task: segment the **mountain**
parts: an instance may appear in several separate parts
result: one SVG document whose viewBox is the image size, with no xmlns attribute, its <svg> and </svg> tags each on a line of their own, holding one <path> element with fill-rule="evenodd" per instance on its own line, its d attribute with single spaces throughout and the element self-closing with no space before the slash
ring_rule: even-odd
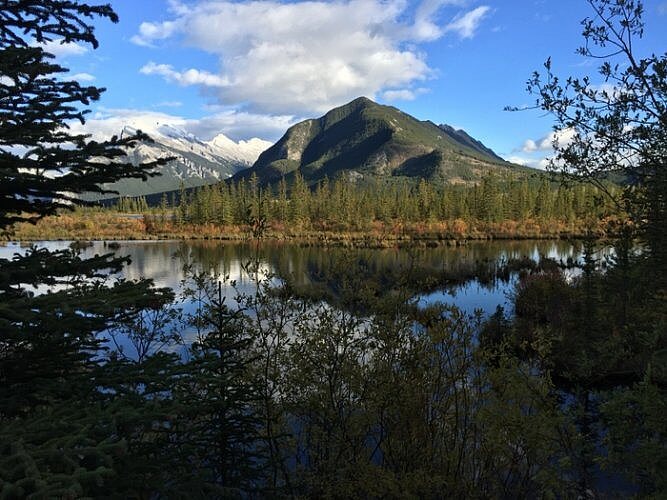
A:
<svg viewBox="0 0 667 500">
<path fill-rule="evenodd" d="M 451 139 L 480 153 L 496 159 L 498 161 L 505 161 L 491 149 L 485 146 L 483 143 L 467 134 L 463 129 L 455 129 L 449 125 L 445 124 L 441 124 L 437 126 L 448 135 Z"/>
<path fill-rule="evenodd" d="M 333 109 L 320 118 L 307 120 L 292 126 L 278 142 L 262 153 L 252 167 L 235 175 L 234 180 L 247 179 L 254 173 L 262 184 L 274 182 L 284 176 L 289 180 L 299 171 L 307 183 L 312 184 L 325 177 L 332 179 L 344 174 L 356 179 L 371 179 L 401 177 L 414 177 L 450 183 L 468 183 L 477 181 L 486 172 L 525 168 L 507 163 L 491 150 L 464 132 L 445 125 L 439 127 L 430 121 L 421 121 L 393 107 L 378 104 L 364 97 L 360 97 L 345 105 Z"/>
<path fill-rule="evenodd" d="M 175 160 L 160 169 L 162 175 L 143 181 L 136 179 L 125 179 L 112 184 L 105 184 L 105 188 L 118 191 L 121 196 L 141 196 L 179 189 L 181 182 L 187 187 L 194 187 L 217 182 L 228 178 L 238 172 L 251 166 L 261 152 L 271 146 L 270 142 L 255 138 L 245 141 L 235 142 L 221 133 L 209 141 L 204 141 L 185 131 L 169 125 L 160 125 L 151 130 L 142 130 L 153 139 L 154 143 L 142 142 L 128 152 L 128 156 L 133 163 L 149 161 L 162 157 L 174 156 Z M 122 131 L 123 135 L 132 134 L 137 131 L 127 125 Z"/>
</svg>

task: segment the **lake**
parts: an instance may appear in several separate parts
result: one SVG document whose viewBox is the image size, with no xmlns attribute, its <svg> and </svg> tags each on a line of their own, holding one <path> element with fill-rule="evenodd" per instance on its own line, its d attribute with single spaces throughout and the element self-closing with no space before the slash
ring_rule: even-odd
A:
<svg viewBox="0 0 667 500">
<path fill-rule="evenodd" d="M 83 257 L 112 252 L 131 257 L 131 264 L 124 269 L 122 277 L 128 279 L 151 278 L 158 287 L 168 287 L 180 292 L 185 275 L 184 266 L 190 264 L 196 270 L 229 277 L 223 292 L 232 299 L 237 291 L 251 292 L 256 283 L 246 267 L 249 262 L 257 262 L 262 273 L 270 275 L 275 279 L 290 279 L 296 289 L 304 293 L 311 293 L 315 290 L 327 299 L 332 297 L 331 291 L 344 279 L 375 280 L 387 291 L 402 277 L 416 278 L 413 291 L 423 304 L 442 302 L 455 305 L 469 313 L 479 310 L 486 314 L 494 312 L 499 305 L 511 311 L 509 298 L 519 272 L 498 273 L 505 263 L 515 260 L 538 262 L 545 257 L 564 262 L 580 259 L 582 243 L 556 240 L 503 241 L 475 241 L 456 247 L 376 249 L 347 249 L 324 247 L 304 247 L 292 244 L 266 242 L 261 245 L 193 240 L 189 241 L 148 241 L 94 242 L 82 251 Z M 15 253 L 24 251 L 28 244 L 10 243 L 0 247 L 0 258 L 9 258 Z M 69 241 L 35 243 L 51 249 L 64 249 L 69 247 Z M 231 288 L 230 281 L 236 282 L 236 290 Z"/>
<path fill-rule="evenodd" d="M 132 258 L 119 277 L 128 279 L 151 278 L 158 287 L 169 287 L 179 295 L 188 277 L 187 268 L 213 276 L 224 275 L 222 292 L 231 304 L 238 293 L 252 294 L 258 284 L 248 264 L 254 262 L 262 274 L 275 283 L 288 282 L 297 295 L 314 296 L 343 310 L 351 306 L 366 319 L 367 304 L 344 302 L 346 288 L 358 293 L 365 285 L 375 295 L 390 294 L 399 289 L 423 307 L 436 302 L 454 305 L 468 314 L 491 315 L 499 305 L 511 315 L 511 295 L 520 272 L 548 258 L 564 264 L 570 277 L 578 272 L 569 265 L 581 259 L 583 242 L 543 241 L 478 241 L 455 247 L 387 249 L 352 249 L 309 247 L 271 242 L 260 245 L 205 241 L 149 241 L 97 242 L 81 251 L 83 257 L 112 252 Z M 363 331 L 371 323 L 354 323 L 352 341 L 344 346 L 353 352 L 341 351 L 336 335 L 350 327 L 328 328 L 327 319 L 339 327 L 339 315 L 326 316 L 330 307 L 326 304 L 294 319 L 286 314 L 290 343 L 283 341 L 279 333 L 264 345 L 260 334 L 256 345 L 269 361 L 279 360 L 276 379 L 267 379 L 267 387 L 275 388 L 276 413 L 288 415 L 283 423 L 286 435 L 294 436 L 299 445 L 285 453 L 286 470 L 295 474 L 297 461 L 306 463 L 314 457 L 305 454 L 309 441 L 300 437 L 320 434 L 309 413 L 322 411 L 321 421 L 327 425 L 343 406 L 350 415 L 362 415 L 371 422 L 361 441 L 374 449 L 367 459 L 376 467 L 385 459 L 383 447 L 370 445 L 382 440 L 402 438 L 400 423 L 391 432 L 382 430 L 382 439 L 375 436 L 385 420 L 372 421 L 375 401 L 393 404 L 402 399 L 394 396 L 416 390 L 420 397 L 407 402 L 414 405 L 401 414 L 410 424 L 430 414 L 433 405 L 439 405 L 436 422 L 448 431 L 437 434 L 445 454 L 467 438 L 468 418 L 481 420 L 486 439 L 508 439 L 509 445 L 491 449 L 497 453 L 508 449 L 514 456 L 515 441 L 531 435 L 533 423 L 526 414 L 524 427 L 514 436 L 504 430 L 514 428 L 519 419 L 506 426 L 502 418 L 515 413 L 509 405 L 514 397 L 523 398 L 534 390 L 486 401 L 483 413 L 474 405 L 466 406 L 464 420 L 459 420 L 459 407 L 450 407 L 451 394 L 473 401 L 477 391 L 485 395 L 496 379 L 484 379 L 475 387 L 476 380 L 488 372 L 477 369 L 473 348 L 478 343 L 474 332 L 467 338 L 465 322 L 453 323 L 451 336 L 431 343 L 404 343 L 410 348 L 427 350 L 392 350 L 392 343 L 383 344 L 384 323 L 375 330 Z M 179 323 L 178 342 L 158 344 L 159 350 L 177 353 L 184 362 L 190 361 L 195 332 Z M 633 485 L 621 481 L 619 473 L 592 469 L 596 487 L 602 491 L 632 491 Z M 129 337 L 108 334 L 109 347 L 136 360 L 136 346 Z M 0 246 L 0 258 L 8 258 L 29 248 L 16 243 Z M 560 457 L 559 444 L 540 438 L 532 446 L 554 446 L 549 452 Z M 70 242 L 45 242 L 36 244 L 53 250 L 69 248 Z M 331 380 L 321 378 L 328 373 L 345 378 L 329 394 Z M 337 424 L 345 435 L 356 428 L 343 419 Z M 550 433 L 554 424 L 543 419 L 544 413 L 535 421 Z M 473 462 L 478 463 L 474 446 L 461 446 Z M 184 314 L 196 312 L 192 303 L 180 302 Z M 424 355 L 427 362 L 413 364 L 412 352 Z M 430 411 L 419 414 L 422 395 L 428 403 Z M 407 332 L 419 339 L 429 338 L 416 328 Z M 563 407 L 576 404 L 575 398 L 564 399 Z M 348 396 L 354 384 L 360 384 L 359 392 Z M 319 314 L 324 315 L 324 328 L 318 329 Z M 387 329 L 389 339 L 402 329 Z M 436 442 L 429 437 L 423 444 L 427 447 Z M 495 422 L 501 422 L 502 432 L 496 432 Z M 347 372 L 333 370 L 345 364 Z M 407 357 L 393 358 L 398 351 Z M 423 380 L 423 385 L 413 384 L 413 380 Z M 331 399 L 331 395 L 340 395 L 340 401 Z M 560 464 L 548 458 L 547 465 Z M 424 369 L 424 378 L 415 377 Z M 332 400 L 334 412 L 327 407 Z M 313 402 L 324 406 L 311 408 Z"/>
</svg>

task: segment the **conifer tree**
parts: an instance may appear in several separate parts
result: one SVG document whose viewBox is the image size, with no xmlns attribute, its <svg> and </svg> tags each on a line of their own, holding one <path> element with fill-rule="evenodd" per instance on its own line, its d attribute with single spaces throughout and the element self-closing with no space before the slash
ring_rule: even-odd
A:
<svg viewBox="0 0 667 500">
<path fill-rule="evenodd" d="M 258 388 L 249 374 L 253 359 L 250 353 L 251 340 L 248 330 L 248 319 L 241 308 L 228 307 L 222 291 L 224 277 L 193 273 L 190 277 L 194 287 L 185 290 L 185 295 L 191 298 L 197 309 L 196 314 L 186 315 L 186 321 L 197 330 L 197 339 L 191 347 L 192 358 L 187 366 L 187 375 L 178 385 L 179 398 L 185 404 L 188 424 L 186 432 L 191 433 L 187 441 L 191 443 L 194 455 L 202 470 L 203 481 L 224 498 L 239 497 L 257 487 L 257 481 L 261 474 L 262 457 L 258 430 L 260 423 L 254 411 L 254 406 L 258 397 Z"/>
<path fill-rule="evenodd" d="M 301 173 L 298 170 L 295 176 L 291 193 L 290 216 L 290 221 L 298 225 L 303 225 L 308 221 L 311 195 Z"/>
<path fill-rule="evenodd" d="M 102 357 L 100 333 L 121 318 L 129 318 L 144 307 L 171 300 L 171 293 L 154 291 L 150 282 L 119 282 L 107 287 L 107 273 L 120 270 L 127 260 L 110 254 L 86 259 L 71 251 L 53 251 L 33 247 L 26 254 L 0 260 L 0 489 L 2 496 L 67 497 L 93 496 L 113 473 L 113 457 L 122 454 L 124 446 L 114 429 L 113 418 L 105 408 L 104 379 L 97 373 Z M 92 141 L 88 135 L 71 133 L 67 125 L 72 121 L 84 122 L 87 105 L 99 99 L 103 89 L 83 86 L 60 76 L 68 70 L 54 62 L 54 56 L 43 49 L 44 42 L 83 43 L 98 47 L 90 20 L 96 16 L 117 22 L 117 17 L 109 5 L 93 6 L 70 0 L 5 0 L 0 3 L 0 232 L 10 235 L 16 222 L 33 222 L 81 202 L 79 194 L 108 192 L 98 185 L 129 177 L 146 179 L 165 159 L 135 166 L 126 159 L 126 149 L 147 138 L 144 134 L 101 142 Z M 49 293 L 35 294 L 29 287 L 44 287 Z"/>
<path fill-rule="evenodd" d="M 87 43 L 97 48 L 92 28 L 86 21 L 94 16 L 105 17 L 116 23 L 118 18 L 109 6 L 90 6 L 69 1 L 16 1 L 4 0 L 0 12 L 0 74 L 4 77 L 0 81 L 0 169 L 0 228 L 5 230 L 14 222 L 31 221 L 81 202 L 78 196 L 83 193 L 110 193 L 99 185 L 126 177 L 143 178 L 155 174 L 154 167 L 165 162 L 160 160 L 136 166 L 126 159 L 126 148 L 148 138 L 142 134 L 120 138 L 116 136 L 102 143 L 90 140 L 86 134 L 73 134 L 68 131 L 68 121 L 83 121 L 88 110 L 79 108 L 98 100 L 104 89 L 91 86 L 85 87 L 74 81 L 60 80 L 59 74 L 66 72 L 40 44 L 51 41 L 66 43 Z M 26 150 L 21 155 L 15 151 Z"/>
</svg>

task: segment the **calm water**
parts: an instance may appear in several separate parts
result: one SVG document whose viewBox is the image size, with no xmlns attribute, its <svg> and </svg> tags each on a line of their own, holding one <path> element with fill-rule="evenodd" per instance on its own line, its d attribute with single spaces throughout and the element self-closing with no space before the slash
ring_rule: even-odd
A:
<svg viewBox="0 0 667 500">
<path fill-rule="evenodd" d="M 582 248 L 580 242 L 550 241 L 515 241 L 475 242 L 459 247 L 400 249 L 346 250 L 338 248 L 301 247 L 287 244 L 266 243 L 259 247 L 248 244 L 200 241 L 119 241 L 120 248 L 112 248 L 104 242 L 96 242 L 82 252 L 83 257 L 112 252 L 131 257 L 132 263 L 122 272 L 122 277 L 129 279 L 150 278 L 160 287 L 169 287 L 178 292 L 185 277 L 184 266 L 190 264 L 197 270 L 223 275 L 236 282 L 237 290 L 251 293 L 255 285 L 245 268 L 250 261 L 259 261 L 262 271 L 283 279 L 289 277 L 299 292 L 308 293 L 315 291 L 326 299 L 334 297 L 341 282 L 361 283 L 371 281 L 378 283 L 379 293 L 390 290 L 397 281 L 405 277 L 418 278 L 419 284 L 413 286 L 412 292 L 425 304 L 438 301 L 455 305 L 470 313 L 478 309 L 488 314 L 494 311 L 499 304 L 509 311 L 509 297 L 517 278 L 517 272 L 497 277 L 497 270 L 509 260 L 527 258 L 537 261 L 545 257 L 563 261 L 580 258 Z M 15 243 L 0 246 L 0 258 L 9 258 L 15 253 L 25 251 L 25 246 Z M 52 249 L 68 248 L 69 242 L 36 243 Z M 224 293 L 231 298 L 237 293 L 227 283 Z"/>
<path fill-rule="evenodd" d="M 127 241 L 111 246 L 99 241 L 82 251 L 83 257 L 113 252 L 120 256 L 129 256 L 132 262 L 119 277 L 128 279 L 151 278 L 157 286 L 172 288 L 178 295 L 186 278 L 185 268 L 190 266 L 199 272 L 226 276 L 223 292 L 232 304 L 237 293 L 254 293 L 256 282 L 246 269 L 249 262 L 258 262 L 260 269 L 274 280 L 290 280 L 297 293 L 319 296 L 334 303 L 345 286 L 356 287 L 372 284 L 376 294 L 391 293 L 399 282 L 408 282 L 409 294 L 425 306 L 437 302 L 452 304 L 470 314 L 480 311 L 484 314 L 492 314 L 499 305 L 511 315 L 511 295 L 519 274 L 517 265 L 510 266 L 514 271 L 502 272 L 506 264 L 515 259 L 527 264 L 548 258 L 564 262 L 580 260 L 583 248 L 581 242 L 548 241 L 515 241 L 473 242 L 461 247 L 365 250 L 349 250 L 266 243 L 259 247 L 247 244 L 195 241 Z M 184 358 L 188 356 L 188 347 L 195 338 L 195 331 L 180 328 L 180 342 L 159 346 L 161 350 L 179 353 Z M 597 486 L 606 491 L 621 490 L 633 491 L 614 473 L 608 474 L 597 471 Z M 130 357 L 134 356 L 133 345 L 128 339 L 112 334 L 103 336 L 111 349 L 119 349 Z M 19 244 L 0 245 L 0 258 L 11 258 L 12 254 L 25 252 L 27 247 Z M 36 244 L 56 250 L 69 248 L 69 242 L 46 242 Z M 192 303 L 182 302 L 178 306 L 186 313 L 195 311 Z"/>
</svg>

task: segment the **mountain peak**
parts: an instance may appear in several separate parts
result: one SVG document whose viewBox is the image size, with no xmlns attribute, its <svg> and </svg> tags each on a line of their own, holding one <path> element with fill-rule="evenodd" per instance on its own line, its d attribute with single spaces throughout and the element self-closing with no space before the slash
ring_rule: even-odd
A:
<svg viewBox="0 0 667 500">
<path fill-rule="evenodd" d="M 347 106 L 366 106 L 379 105 L 376 103 L 372 100 L 364 96 L 360 96 L 347 103 Z"/>
<path fill-rule="evenodd" d="M 237 144 L 221 132 L 220 133 L 214 137 L 208 142 L 211 144 L 220 147 L 230 147 Z"/>
<path fill-rule="evenodd" d="M 219 134 L 210 141 L 204 141 L 195 135 L 172 124 L 158 123 L 142 123 L 141 129 L 151 137 L 152 142 L 140 142 L 135 149 L 129 149 L 127 155 L 130 162 L 139 163 L 166 157 L 175 157 L 173 161 L 161 168 L 161 175 L 144 181 L 140 179 L 125 179 L 103 187 L 120 192 L 120 196 L 137 196 L 177 190 L 182 182 L 187 187 L 194 187 L 221 181 L 250 166 L 264 149 L 269 147 L 271 143 L 255 138 L 245 141 L 234 142 L 223 134 Z M 122 135 L 133 135 L 140 129 L 126 124 L 122 129 Z"/>
<path fill-rule="evenodd" d="M 478 181 L 487 170 L 514 168 L 482 144 L 465 133 L 447 126 L 439 127 L 431 122 L 418 120 L 394 107 L 379 104 L 365 97 L 358 97 L 347 104 L 334 108 L 319 118 L 306 120 L 291 127 L 277 143 L 260 155 L 252 168 L 238 173 L 237 178 L 249 177 L 254 172 L 262 183 L 271 183 L 285 176 L 294 176 L 298 170 L 306 181 L 312 184 L 325 177 L 332 178 L 354 172 L 355 176 L 369 179 L 383 177 L 419 177 L 447 182 L 465 183 Z"/>
<path fill-rule="evenodd" d="M 121 134 L 120 135 L 121 137 L 137 135 L 138 129 L 128 125 L 124 125 L 121 130 Z"/>
<path fill-rule="evenodd" d="M 193 142 L 203 142 L 193 134 L 175 126 L 170 124 L 161 124 L 156 127 L 156 132 L 166 137 L 178 140 L 183 140 Z"/>
<path fill-rule="evenodd" d="M 458 129 L 446 124 L 441 124 L 437 126 L 453 139 L 483 154 L 485 154 L 500 161 L 505 161 L 491 149 L 487 147 L 480 141 L 472 137 L 463 129 Z"/>
<path fill-rule="evenodd" d="M 254 138 L 244 141 L 235 142 L 224 134 L 220 133 L 207 143 L 215 148 L 221 153 L 228 157 L 250 165 L 257 159 L 261 152 L 270 147 L 273 144 L 258 138 Z"/>
</svg>

